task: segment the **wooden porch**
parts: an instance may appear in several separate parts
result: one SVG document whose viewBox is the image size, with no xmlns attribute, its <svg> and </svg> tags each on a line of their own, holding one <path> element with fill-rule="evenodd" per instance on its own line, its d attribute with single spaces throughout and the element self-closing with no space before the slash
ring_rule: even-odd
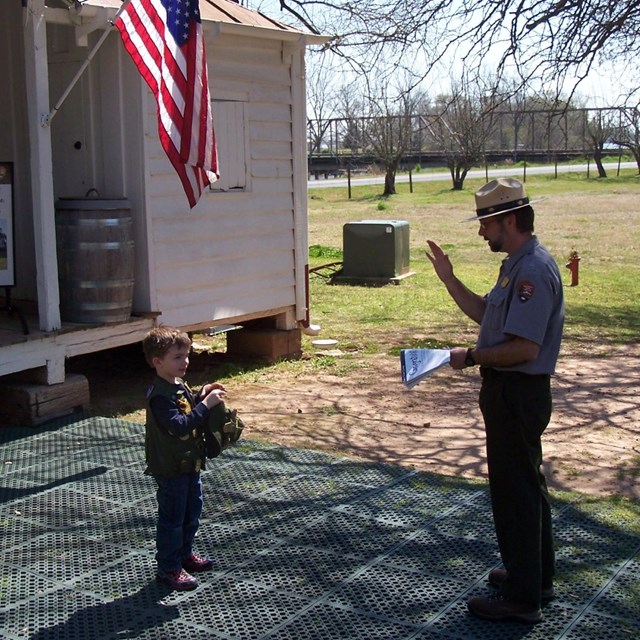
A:
<svg viewBox="0 0 640 640">
<path fill-rule="evenodd" d="M 65 364 L 67 359 L 129 344 L 140 341 L 153 326 L 155 314 L 149 317 L 132 317 L 126 322 L 95 325 L 72 323 L 63 323 L 59 330 L 48 332 L 40 330 L 36 304 L 16 301 L 11 311 L 4 299 L 0 305 L 0 393 L 2 400 L 0 411 L 0 425 L 22 425 L 35 426 L 56 417 L 67 414 L 79 408 L 88 409 L 91 404 L 88 383 L 83 375 L 66 375 Z"/>
</svg>

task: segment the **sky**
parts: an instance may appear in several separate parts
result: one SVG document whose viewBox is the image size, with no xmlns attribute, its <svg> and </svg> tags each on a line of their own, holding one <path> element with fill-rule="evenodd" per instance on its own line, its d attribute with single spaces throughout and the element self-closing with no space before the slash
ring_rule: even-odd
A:
<svg viewBox="0 0 640 640">
<path fill-rule="evenodd" d="M 634 66 L 625 60 L 618 65 L 605 67 L 592 70 L 587 78 L 580 83 L 576 95 L 585 107 L 600 107 L 617 106 L 624 103 L 624 95 L 634 88 L 638 87 L 638 73 L 633 73 Z M 273 18 L 291 24 L 295 24 L 295 18 L 290 14 L 280 9 L 279 0 L 239 0 L 243 6 L 260 11 Z M 457 62 L 455 58 L 444 64 L 442 75 L 430 77 L 428 93 L 446 93 L 449 82 L 450 69 L 455 68 Z M 575 83 L 575 78 L 568 78 L 563 90 L 566 96 Z M 308 67 L 318 63 L 312 54 L 307 57 Z M 493 67 L 497 64 L 500 53 L 496 52 Z M 492 61 L 487 60 L 487 68 L 491 69 Z"/>
</svg>

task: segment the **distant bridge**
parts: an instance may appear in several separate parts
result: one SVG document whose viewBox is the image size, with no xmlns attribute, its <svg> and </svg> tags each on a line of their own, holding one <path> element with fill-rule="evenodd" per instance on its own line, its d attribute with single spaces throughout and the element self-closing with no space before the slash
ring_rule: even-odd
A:
<svg viewBox="0 0 640 640">
<path fill-rule="evenodd" d="M 528 109 L 488 112 L 484 130 L 485 160 L 488 165 L 507 162 L 553 163 L 570 161 L 591 156 L 594 136 L 610 140 L 635 139 L 640 125 L 640 113 L 637 107 L 608 107 L 604 108 Z M 370 131 L 376 132 L 376 123 L 381 119 L 374 116 L 307 120 L 307 131 L 309 146 L 309 174 L 344 173 L 348 170 L 357 170 L 380 163 L 374 156 L 360 150 L 367 147 Z M 400 165 L 404 170 L 417 165 L 425 167 L 446 167 L 445 152 L 438 150 L 444 143 L 432 133 L 432 127 L 440 132 L 443 114 L 409 115 L 382 117 L 386 131 L 404 131 L 414 148 L 404 156 Z M 617 153 L 619 148 L 615 145 L 609 153 Z"/>
<path fill-rule="evenodd" d="M 320 153 L 308 155 L 308 173 L 317 177 L 324 175 L 341 175 L 349 171 L 359 171 L 381 162 L 370 154 L 337 154 Z M 489 164 L 517 162 L 549 163 L 570 161 L 588 156 L 590 152 L 583 149 L 572 149 L 524 150 L 505 150 L 488 151 L 485 155 L 485 163 Z M 429 152 L 411 152 L 406 154 L 400 163 L 400 167 L 405 169 L 417 166 L 426 167 L 447 167 L 447 158 L 442 152 Z"/>
</svg>

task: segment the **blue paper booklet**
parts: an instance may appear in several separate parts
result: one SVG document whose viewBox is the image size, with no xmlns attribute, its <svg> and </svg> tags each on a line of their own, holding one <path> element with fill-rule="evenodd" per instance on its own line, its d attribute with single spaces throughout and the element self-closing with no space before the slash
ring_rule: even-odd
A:
<svg viewBox="0 0 640 640">
<path fill-rule="evenodd" d="M 416 385 L 438 369 L 450 362 L 450 353 L 448 349 L 403 349 L 400 354 L 402 377 L 402 382 L 408 389 L 412 389 Z"/>
</svg>

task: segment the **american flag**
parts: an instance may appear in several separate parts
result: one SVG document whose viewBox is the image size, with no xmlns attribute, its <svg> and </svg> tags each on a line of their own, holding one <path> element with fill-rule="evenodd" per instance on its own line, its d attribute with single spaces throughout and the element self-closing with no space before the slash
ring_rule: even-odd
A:
<svg viewBox="0 0 640 640">
<path fill-rule="evenodd" d="M 161 143 L 182 184 L 191 208 L 196 205 L 204 188 L 218 177 L 217 157 L 207 73 L 206 58 L 198 0 L 130 0 L 114 23 L 120 32 L 125 47 L 156 98 L 158 110 L 158 130 Z"/>
</svg>

